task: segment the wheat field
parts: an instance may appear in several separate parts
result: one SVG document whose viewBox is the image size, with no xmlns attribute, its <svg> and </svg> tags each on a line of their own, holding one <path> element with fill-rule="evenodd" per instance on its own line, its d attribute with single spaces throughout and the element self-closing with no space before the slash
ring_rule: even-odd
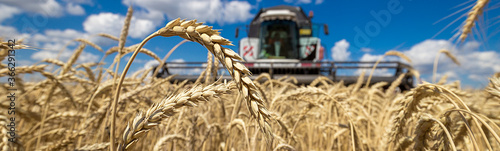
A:
<svg viewBox="0 0 500 151">
<path fill-rule="evenodd" d="M 80 44 L 74 51 L 69 60 L 47 59 L 38 64 L 16 67 L 15 84 L 17 89 L 16 102 L 16 142 L 9 141 L 11 118 L 7 113 L 11 105 L 8 97 L 1 97 L 0 109 L 1 137 L 0 147 L 3 151 L 18 150 L 75 150 L 79 151 L 104 150 L 217 150 L 225 151 L 240 150 L 337 150 L 341 151 L 352 150 L 500 150 L 500 135 L 500 73 L 491 76 L 489 85 L 481 90 L 465 90 L 460 88 L 460 81 L 448 82 L 446 77 L 432 83 L 423 82 L 410 91 L 400 92 L 397 88 L 404 75 L 392 83 L 382 82 L 367 86 L 371 78 L 365 79 L 363 73 L 355 84 L 346 86 L 341 82 L 334 82 L 325 77 L 319 77 L 308 85 L 299 85 L 293 76 L 272 80 L 268 74 L 254 75 L 242 64 L 243 60 L 238 54 L 223 46 L 232 45 L 230 41 L 220 36 L 220 32 L 194 20 L 173 20 L 138 44 L 130 46 L 124 46 L 133 10 L 129 8 L 121 35 L 117 37 L 104 33 L 98 35 L 117 41 L 118 46 L 106 50 L 86 39 L 74 39 Z M 173 36 L 178 36 L 190 41 L 197 42 L 208 50 L 207 67 L 196 82 L 172 81 L 172 76 L 161 79 L 147 75 L 154 69 L 147 69 L 134 73 L 127 73 L 137 53 L 143 53 L 160 62 L 164 61 L 155 53 L 142 47 L 152 38 L 167 39 Z M 77 59 L 88 46 L 103 51 L 105 57 L 115 55 L 114 62 L 109 66 L 101 62 L 76 63 Z M 217 80 L 216 70 L 220 63 L 231 76 L 232 80 Z M 44 77 L 41 81 L 33 82 L 23 81 L 23 76 L 37 73 Z M 7 57 L 8 43 L 2 40 L 0 47 L 0 60 L 5 61 Z M 10 77 L 6 64 L 1 63 L 0 77 Z M 2 82 L 0 95 L 8 96 L 10 86 Z M 385 55 L 394 55 L 410 60 L 403 53 L 391 51 Z M 19 41 L 14 49 L 30 48 Z M 123 72 L 119 72 L 118 66 L 127 63 Z M 122 56 L 132 53 L 130 60 L 124 60 Z M 446 55 L 452 59 L 453 55 L 443 49 Z M 473 24 L 468 24 L 463 28 L 472 28 Z M 418 71 L 413 71 L 414 76 L 418 76 Z M 249 76 L 256 76 L 252 81 Z"/>
</svg>

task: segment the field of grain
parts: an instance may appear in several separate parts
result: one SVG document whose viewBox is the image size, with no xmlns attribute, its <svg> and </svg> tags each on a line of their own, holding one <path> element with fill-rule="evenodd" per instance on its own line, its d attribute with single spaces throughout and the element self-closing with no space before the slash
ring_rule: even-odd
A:
<svg viewBox="0 0 500 151">
<path fill-rule="evenodd" d="M 118 46 L 102 51 L 108 56 L 116 56 L 111 66 L 100 63 L 75 63 L 80 54 L 89 46 L 101 50 L 99 46 L 85 39 L 76 39 L 80 44 L 68 60 L 45 59 L 43 63 L 16 67 L 14 75 L 9 75 L 8 64 L 1 64 L 0 77 L 14 76 L 17 90 L 15 110 L 16 142 L 10 142 L 11 122 L 10 115 L 6 115 L 12 104 L 9 100 L 10 86 L 2 82 L 0 96 L 1 149 L 5 151 L 14 150 L 221 150 L 337 150 L 341 151 L 352 150 L 500 150 L 500 141 L 500 73 L 491 76 L 489 85 L 484 90 L 464 90 L 460 88 L 460 81 L 447 82 L 445 77 L 434 83 L 423 82 L 410 91 L 400 92 L 397 88 L 403 76 L 393 83 L 383 82 L 368 86 L 363 84 L 369 80 L 360 75 L 356 84 L 346 86 L 341 82 L 333 82 L 324 77 L 319 77 L 309 85 L 298 85 L 293 76 L 272 80 L 268 74 L 256 75 L 256 80 L 250 80 L 251 73 L 241 62 L 241 57 L 232 50 L 223 47 L 232 43 L 220 36 L 218 31 L 195 20 L 173 20 L 138 44 L 124 47 L 132 11 L 130 8 L 120 38 L 105 34 L 99 35 L 118 41 Z M 170 81 L 171 77 L 159 79 L 148 76 L 152 69 L 134 73 L 126 73 L 137 53 L 144 53 L 161 62 L 160 57 L 152 51 L 142 48 L 147 41 L 153 38 L 167 39 L 173 36 L 178 36 L 191 41 L 197 42 L 207 48 L 209 56 L 207 68 L 196 82 L 180 81 Z M 220 62 L 234 79 L 229 81 L 216 80 L 218 76 L 214 72 Z M 23 75 L 36 73 L 44 77 L 43 81 L 31 82 L 23 81 Z M 8 60 L 8 42 L 1 41 L 0 60 Z M 118 72 L 118 65 L 127 63 L 124 72 Z M 131 60 L 123 60 L 122 56 L 133 53 Z M 30 47 L 18 42 L 15 49 Z M 407 57 L 397 52 L 389 52 L 385 54 Z M 453 59 L 452 54 L 441 51 Z M 389 89 L 383 89 L 387 84 Z"/>
</svg>

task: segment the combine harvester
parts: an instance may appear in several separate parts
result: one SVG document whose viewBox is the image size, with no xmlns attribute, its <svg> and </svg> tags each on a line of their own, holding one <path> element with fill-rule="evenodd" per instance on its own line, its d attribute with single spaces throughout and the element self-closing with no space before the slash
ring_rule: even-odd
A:
<svg viewBox="0 0 500 151">
<path fill-rule="evenodd" d="M 245 64 L 254 75 L 258 75 L 262 73 L 269 73 L 272 78 L 279 78 L 285 76 L 292 76 L 296 78 L 299 83 L 307 84 L 311 82 L 319 76 L 323 76 L 327 77 L 333 81 L 344 81 L 345 84 L 351 84 L 357 81 L 358 76 L 351 73 L 357 72 L 361 69 L 371 70 L 375 62 L 358 62 L 354 61 L 344 62 L 338 62 L 324 61 L 324 48 L 319 37 L 319 30 L 322 25 L 327 36 L 329 27 L 325 24 L 313 24 L 311 21 L 313 15 L 311 11 L 307 17 L 300 7 L 288 6 L 276 6 L 273 7 L 261 9 L 247 27 L 247 37 L 242 38 L 239 42 L 239 54 L 246 60 Z M 371 84 L 384 81 L 387 82 L 392 82 L 401 74 L 407 73 L 412 67 L 401 62 L 380 62 L 376 68 L 395 72 L 388 76 L 373 76 L 370 83 Z M 203 62 L 186 62 L 178 63 L 169 61 L 159 73 L 156 77 L 164 77 L 170 75 L 169 70 L 204 69 Z M 413 77 L 408 73 L 399 86 L 401 90 L 407 90 L 413 87 Z M 174 78 L 176 80 L 190 80 L 194 81 L 200 76 L 196 75 L 179 75 Z M 223 78 L 231 79 L 227 73 Z M 237 27 L 236 32 L 236 38 L 239 30 Z M 345 72 L 349 75 L 340 75 Z"/>
</svg>

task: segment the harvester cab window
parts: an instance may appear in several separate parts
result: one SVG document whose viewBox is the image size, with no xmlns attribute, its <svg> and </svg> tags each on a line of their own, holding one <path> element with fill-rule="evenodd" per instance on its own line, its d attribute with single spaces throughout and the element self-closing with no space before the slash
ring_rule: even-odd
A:
<svg viewBox="0 0 500 151">
<path fill-rule="evenodd" d="M 298 59 L 298 52 L 296 47 L 297 45 L 297 40 L 296 23 L 292 21 L 278 20 L 273 21 L 267 21 L 263 22 L 261 28 L 262 28 L 260 36 L 261 46 L 261 50 L 259 54 L 259 59 Z"/>
</svg>

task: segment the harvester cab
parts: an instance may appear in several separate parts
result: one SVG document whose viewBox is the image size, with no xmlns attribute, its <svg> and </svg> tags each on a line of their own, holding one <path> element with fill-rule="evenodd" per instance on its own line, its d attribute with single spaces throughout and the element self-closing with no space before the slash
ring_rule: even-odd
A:
<svg viewBox="0 0 500 151">
<path fill-rule="evenodd" d="M 323 51 L 319 51 L 321 47 L 321 42 L 317 35 L 318 34 L 313 35 L 313 26 L 318 30 L 318 25 L 313 25 L 311 21 L 312 16 L 312 12 L 307 17 L 300 7 L 284 6 L 277 6 L 275 7 L 261 9 L 249 25 L 248 37 L 242 38 L 239 42 L 239 53 L 247 62 L 260 61 L 275 61 L 296 62 L 301 60 L 318 61 L 322 60 Z M 324 32 L 327 33 L 327 27 Z"/>
<path fill-rule="evenodd" d="M 250 23 L 248 33 L 248 37 L 242 38 L 239 42 L 239 53 L 248 63 L 245 65 L 252 67 L 266 67 L 272 64 L 274 69 L 278 69 L 272 74 L 293 74 L 293 71 L 289 71 L 285 70 L 286 67 L 301 66 L 300 62 L 320 62 L 323 58 L 323 48 L 317 33 L 312 28 L 319 29 L 318 25 L 313 25 L 311 21 L 312 16 L 312 12 L 307 17 L 300 7 L 286 6 L 277 6 L 275 7 L 261 9 Z M 305 69 L 301 72 L 314 73 L 318 74 L 319 70 Z M 269 71 L 253 70 L 258 68 L 252 68 L 252 72 L 256 74 Z M 305 65 L 313 65 L 309 63 Z"/>
<path fill-rule="evenodd" d="M 311 21 L 313 14 L 311 10 L 307 16 L 300 7 L 282 5 L 268 8 L 261 9 L 256 15 L 248 26 L 247 33 L 247 37 L 243 37 L 239 42 L 239 54 L 246 60 L 245 64 L 253 74 L 268 73 L 274 78 L 279 78 L 286 75 L 293 76 L 297 79 L 299 83 L 310 83 L 320 75 L 329 77 L 332 81 L 343 81 L 347 84 L 351 84 L 355 82 L 358 76 L 347 76 L 337 75 L 339 70 L 348 69 L 368 69 L 373 67 L 374 62 L 332 62 L 324 61 L 324 48 L 319 37 L 320 28 L 323 27 L 325 35 L 328 35 L 328 26 L 325 24 L 316 24 Z M 388 82 L 392 82 L 401 74 L 409 71 L 410 66 L 400 62 L 382 62 L 378 68 L 392 69 L 395 73 L 390 76 L 373 76 L 372 83 L 384 81 Z M 413 87 L 413 76 L 407 76 L 403 81 L 400 88 L 405 90 Z M 236 36 L 237 38 L 239 29 L 236 29 Z"/>
</svg>

